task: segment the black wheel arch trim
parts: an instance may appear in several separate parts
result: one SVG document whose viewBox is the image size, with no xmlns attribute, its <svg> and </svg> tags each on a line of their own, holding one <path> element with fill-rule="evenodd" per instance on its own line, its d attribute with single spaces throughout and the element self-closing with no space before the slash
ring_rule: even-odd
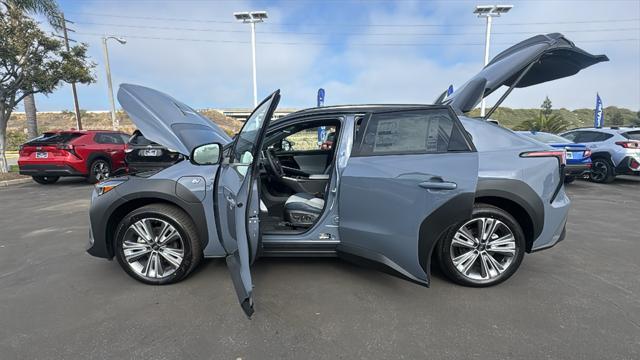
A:
<svg viewBox="0 0 640 360">
<path fill-rule="evenodd" d="M 203 249 L 208 245 L 208 231 L 205 211 L 202 203 L 187 189 L 181 189 L 180 194 L 190 194 L 194 199 L 182 199 L 176 195 L 176 189 L 184 186 L 173 180 L 165 179 L 138 179 L 131 176 L 128 181 L 121 185 L 117 189 L 103 195 L 105 198 L 94 202 L 90 210 L 90 218 L 94 244 L 87 251 L 92 255 L 99 257 L 111 259 L 114 255 L 114 245 L 113 241 L 118 224 L 124 216 L 135 209 L 153 203 L 162 203 L 174 205 L 184 211 L 193 221 Z"/>
<path fill-rule="evenodd" d="M 544 220 L 545 210 L 543 201 L 537 193 L 527 184 L 519 180 L 511 179 L 487 178 L 479 179 L 475 199 L 490 198 L 503 199 L 514 203 L 524 210 L 531 222 L 530 234 L 527 234 L 527 229 L 521 224 L 527 238 L 527 247 L 526 251 L 530 253 L 533 242 L 541 235 L 544 225 Z M 512 215 L 520 222 L 518 217 L 513 214 Z M 490 204 L 499 207 L 501 205 L 494 204 Z"/>
</svg>

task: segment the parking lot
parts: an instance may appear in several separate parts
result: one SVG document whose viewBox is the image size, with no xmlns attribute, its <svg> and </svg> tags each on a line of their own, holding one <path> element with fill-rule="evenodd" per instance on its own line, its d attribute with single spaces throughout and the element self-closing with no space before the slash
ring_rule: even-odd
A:
<svg viewBox="0 0 640 360">
<path fill-rule="evenodd" d="M 192 276 L 177 285 L 157 287 L 143 285 L 128 277 L 116 263 L 94 258 L 85 253 L 90 186 L 78 180 L 63 180 L 52 186 L 27 184 L 0 189 L 0 358 L 212 358 L 216 359 L 315 358 L 451 358 L 505 358 L 558 359 L 581 358 L 640 359 L 640 233 L 639 229 L 640 177 L 621 177 L 609 186 L 577 181 L 566 188 L 573 201 L 566 240 L 552 249 L 527 256 L 516 275 L 496 288 L 474 289 L 453 285 L 436 272 L 430 289 L 380 272 L 336 260 L 259 259 L 254 268 L 256 312 L 251 320 L 246 319 L 239 306 L 225 265 L 221 260 L 208 260 Z"/>
</svg>

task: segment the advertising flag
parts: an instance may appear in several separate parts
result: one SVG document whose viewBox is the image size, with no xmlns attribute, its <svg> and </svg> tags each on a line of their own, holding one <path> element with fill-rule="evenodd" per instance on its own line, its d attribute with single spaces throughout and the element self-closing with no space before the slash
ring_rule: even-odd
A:
<svg viewBox="0 0 640 360">
<path fill-rule="evenodd" d="M 324 106 L 325 92 L 324 88 L 319 88 L 317 94 L 317 107 L 321 107 Z M 318 144 L 319 146 L 324 142 L 325 134 L 326 130 L 324 126 L 320 126 L 319 128 L 318 126 Z"/>
<path fill-rule="evenodd" d="M 453 85 L 450 85 L 447 90 L 447 97 L 451 96 L 453 94 L 454 90 Z"/>
<path fill-rule="evenodd" d="M 603 127 L 604 123 L 603 104 L 599 94 L 597 94 L 596 101 L 596 105 L 594 115 L 594 126 L 595 128 L 599 128 Z"/>
</svg>

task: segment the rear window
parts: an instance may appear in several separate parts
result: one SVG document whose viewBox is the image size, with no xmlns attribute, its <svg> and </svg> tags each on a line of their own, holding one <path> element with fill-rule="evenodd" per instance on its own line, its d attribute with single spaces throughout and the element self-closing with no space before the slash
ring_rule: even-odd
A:
<svg viewBox="0 0 640 360">
<path fill-rule="evenodd" d="M 541 142 L 546 143 L 567 143 L 572 141 L 570 140 L 554 134 L 537 132 L 535 133 L 528 132 L 526 133 L 522 133 L 526 136 L 534 139 Z"/>
<path fill-rule="evenodd" d="M 59 132 L 61 133 L 45 133 L 38 137 L 27 142 L 26 145 L 40 145 L 61 144 L 65 144 L 83 135 L 79 133 Z"/>
<path fill-rule="evenodd" d="M 373 114 L 367 122 L 364 134 L 357 156 L 438 153 L 450 151 L 469 151 L 470 149 L 459 129 L 455 124 L 450 112 L 445 109 L 435 109 L 431 110 L 421 110 L 399 111 L 387 113 Z"/>
<path fill-rule="evenodd" d="M 151 145 L 155 145 L 157 144 L 145 138 L 142 134 L 137 132 L 129 139 L 129 144 L 133 145 L 146 146 Z"/>
<path fill-rule="evenodd" d="M 640 130 L 636 131 L 632 131 L 620 134 L 623 136 L 628 139 L 633 140 L 640 140 Z"/>
</svg>

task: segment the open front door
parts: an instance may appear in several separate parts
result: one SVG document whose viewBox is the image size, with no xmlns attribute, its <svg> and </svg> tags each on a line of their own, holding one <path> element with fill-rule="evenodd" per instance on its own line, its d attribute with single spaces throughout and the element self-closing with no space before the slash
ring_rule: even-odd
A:
<svg viewBox="0 0 640 360">
<path fill-rule="evenodd" d="M 258 187 L 256 181 L 262 143 L 266 129 L 280 99 L 279 89 L 263 101 L 253 112 L 246 122 L 232 145 L 219 169 L 217 180 L 215 210 L 218 235 L 227 254 L 226 260 L 240 304 L 245 314 L 249 317 L 253 314 L 252 283 L 250 271 L 250 265 L 256 257 L 260 235 L 258 215 L 259 211 L 259 202 Z"/>
<path fill-rule="evenodd" d="M 448 226 L 471 217 L 478 176 L 478 155 L 456 116 L 450 108 L 442 106 L 425 109 L 387 111 L 371 114 L 360 127 L 364 133 L 358 135 L 351 155 L 340 179 L 339 201 L 340 221 L 339 229 L 341 242 L 338 248 L 341 256 L 347 255 L 379 262 L 412 280 L 425 285 L 429 284 L 428 272 L 429 260 L 433 247 L 440 236 Z"/>
</svg>

